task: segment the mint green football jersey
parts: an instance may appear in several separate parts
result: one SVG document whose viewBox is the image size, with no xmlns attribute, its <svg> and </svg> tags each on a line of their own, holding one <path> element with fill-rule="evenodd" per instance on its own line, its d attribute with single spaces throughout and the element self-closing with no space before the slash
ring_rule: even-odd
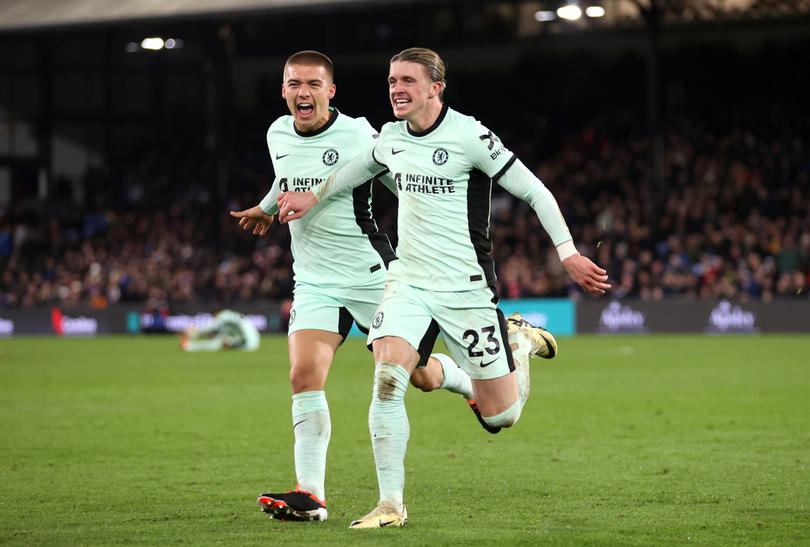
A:
<svg viewBox="0 0 810 547">
<path fill-rule="evenodd" d="M 474 118 L 458 113 L 445 105 L 436 123 L 423 132 L 412 132 L 405 121 L 387 123 L 382 129 L 373 152 L 374 160 L 389 169 L 397 187 L 399 202 L 397 260 L 390 265 L 389 277 L 406 284 L 437 291 L 461 291 L 493 285 L 496 280 L 489 229 L 491 186 L 515 162 L 515 157 L 494 134 Z"/>
<path fill-rule="evenodd" d="M 378 287 L 383 285 L 388 264 L 395 257 L 387 235 L 379 231 L 371 212 L 372 181 L 368 181 L 352 191 L 331 197 L 314 207 L 308 215 L 289 224 L 295 282 L 327 287 L 352 288 Z M 300 132 L 295 128 L 292 115 L 281 116 L 271 125 L 267 134 L 267 141 L 275 173 L 274 187 L 260 206 L 269 214 L 277 213 L 275 199 L 279 192 L 290 191 L 304 192 L 325 179 L 336 170 L 359 154 L 368 152 L 374 145 L 376 132 L 364 118 L 352 118 L 333 109 L 330 120 L 320 129 L 307 133 Z"/>
</svg>

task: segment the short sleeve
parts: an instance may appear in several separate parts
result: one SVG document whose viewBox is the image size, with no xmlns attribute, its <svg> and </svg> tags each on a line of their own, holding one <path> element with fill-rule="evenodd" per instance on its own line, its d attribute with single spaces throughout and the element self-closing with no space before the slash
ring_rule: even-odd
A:
<svg viewBox="0 0 810 547">
<path fill-rule="evenodd" d="M 278 137 L 278 127 L 280 126 L 282 118 L 278 118 L 280 119 L 275 120 L 268 129 L 266 135 L 266 139 L 268 150 L 270 156 L 271 162 L 275 168 L 275 161 L 273 155 L 273 151 L 277 144 L 276 142 Z"/>
<path fill-rule="evenodd" d="M 376 140 L 374 148 L 372 152 L 373 158 L 381 167 L 387 168 L 387 162 L 389 158 L 387 151 L 386 144 L 395 127 L 393 123 L 387 122 L 382 128 Z"/>
<path fill-rule="evenodd" d="M 370 139 L 374 139 L 376 143 L 379 132 L 370 124 L 366 118 L 362 117 L 356 119 L 361 132 Z"/>
</svg>

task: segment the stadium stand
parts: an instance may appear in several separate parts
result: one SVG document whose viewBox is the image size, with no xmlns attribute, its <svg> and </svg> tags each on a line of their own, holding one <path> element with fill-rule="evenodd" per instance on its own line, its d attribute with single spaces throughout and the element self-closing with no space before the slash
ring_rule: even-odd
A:
<svg viewBox="0 0 810 547">
<path fill-rule="evenodd" d="M 775 27 L 756 39 L 741 31 L 733 40 L 752 42 L 743 48 L 721 43 L 671 45 L 661 52 L 661 116 L 653 132 L 644 106 L 645 60 L 633 47 L 604 54 L 587 35 L 583 51 L 564 49 L 565 40 L 537 52 L 525 43 L 513 43 L 515 53 L 501 71 L 484 73 L 450 50 L 449 104 L 481 117 L 547 183 L 559 201 L 581 249 L 607 267 L 614 281 L 614 297 L 630 299 L 753 300 L 808 299 L 810 279 L 810 117 L 806 100 L 810 90 L 808 72 L 794 69 L 810 60 L 810 43 Z M 89 144 L 110 154 L 102 161 L 88 161 L 82 175 L 55 173 L 45 199 L 29 188 L 36 185 L 12 180 L 12 202 L 0 206 L 0 307 L 27 308 L 54 304 L 104 307 L 117 302 L 166 303 L 288 298 L 292 290 L 288 229 L 276 226 L 261 240 L 238 231 L 226 211 L 252 205 L 267 191 L 273 177 L 262 137 L 270 120 L 282 113 L 276 85 L 278 61 L 260 72 L 247 70 L 247 60 L 264 59 L 262 26 L 271 21 L 220 26 L 218 37 L 230 48 L 236 32 L 241 40 L 226 61 L 188 46 L 177 60 L 140 57 L 119 51 L 108 53 L 136 76 L 130 82 L 94 53 L 84 65 L 70 45 L 67 65 L 54 71 L 55 82 L 79 73 L 91 77 L 108 70 L 110 98 L 89 94 L 98 112 L 83 113 L 84 88 L 74 79 L 73 99 L 60 98 L 40 120 L 39 131 L 86 126 L 85 135 L 108 135 Z M 505 298 L 579 295 L 564 275 L 544 233 L 526 205 L 495 188 L 491 223 L 501 293 Z M 353 115 L 366 115 L 378 127 L 391 117 L 384 100 L 368 101 L 372 93 L 384 93 L 373 82 L 380 79 L 368 58 L 355 55 L 359 64 L 338 63 L 339 92 L 335 104 Z M 252 87 L 253 101 L 228 95 L 197 93 L 198 54 L 208 69 L 245 73 L 230 81 L 217 77 L 218 85 Z M 24 84 L 44 75 L 21 67 L 23 45 L 6 36 L 0 70 Z M 0 128 L 16 133 L 28 107 L 21 93 L 0 87 L 0 99 L 19 109 L 9 117 L 0 110 Z M 376 208 L 382 229 L 395 237 L 394 199 L 381 190 Z M 356 37 L 387 51 L 393 48 L 382 34 L 358 32 Z M 495 48 L 479 61 L 496 71 L 502 49 Z M 151 81 L 152 95 L 133 93 Z M 780 42 L 767 41 L 782 33 L 788 37 Z M 143 113 L 154 103 L 164 110 Z M 47 158 L 47 148 L 34 159 Z"/>
</svg>

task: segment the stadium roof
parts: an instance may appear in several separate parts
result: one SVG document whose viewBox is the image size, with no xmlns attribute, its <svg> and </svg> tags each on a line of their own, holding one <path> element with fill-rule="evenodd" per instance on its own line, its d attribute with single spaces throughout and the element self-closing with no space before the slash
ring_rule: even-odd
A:
<svg viewBox="0 0 810 547">
<path fill-rule="evenodd" d="M 532 26 L 536 24 L 531 15 L 538 9 L 554 9 L 570 0 L 497 0 L 470 2 L 463 0 L 115 0 L 0 0 L 0 32 L 6 32 L 90 25 L 97 25 L 179 18 L 250 15 L 255 13 L 362 6 L 386 8 L 394 4 L 438 4 L 464 6 L 480 11 L 486 6 L 503 9 L 499 13 L 511 13 L 512 9 L 522 10 Z M 593 0 L 588 4 L 603 5 L 607 11 L 607 16 L 601 19 L 601 26 L 622 26 L 642 23 L 643 14 L 656 15 L 664 23 L 684 23 L 708 21 L 776 19 L 810 15 L 810 0 Z"/>
<path fill-rule="evenodd" d="M 236 12 L 267 11 L 284 9 L 349 5 L 365 3 L 360 0 L 115 0 L 0 0 L 0 31 L 46 28 L 50 27 L 119 22 L 146 19 L 223 14 Z"/>
</svg>

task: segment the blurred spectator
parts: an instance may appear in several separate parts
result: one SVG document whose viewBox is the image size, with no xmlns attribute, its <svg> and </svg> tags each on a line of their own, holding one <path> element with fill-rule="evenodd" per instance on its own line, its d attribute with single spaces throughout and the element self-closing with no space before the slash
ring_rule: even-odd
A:
<svg viewBox="0 0 810 547">
<path fill-rule="evenodd" d="M 651 144 L 648 138 L 617 137 L 589 127 L 535 169 L 557 197 L 581 251 L 596 258 L 611 274 L 615 297 L 658 301 L 663 298 L 761 300 L 780 298 L 808 298 L 810 279 L 810 151 L 800 139 L 785 135 L 768 138 L 740 128 L 717 134 L 696 123 L 682 120 L 665 135 L 661 165 L 663 185 L 655 186 L 650 167 Z M 265 193 L 272 180 L 257 161 L 245 161 L 234 184 L 241 196 L 219 204 L 199 185 L 194 160 L 158 177 L 161 165 L 153 158 L 131 172 L 122 196 L 96 194 L 83 215 L 78 207 L 58 207 L 64 213 L 43 223 L 35 212 L 10 212 L 0 225 L 0 306 L 85 305 L 100 308 L 119 302 L 144 302 L 147 307 L 161 309 L 174 303 L 205 299 L 224 303 L 261 298 L 289 299 L 293 287 L 288 230 L 276 224 L 263 239 L 241 232 L 227 215 L 227 209 L 254 203 Z M 503 298 L 566 296 L 580 294 L 566 276 L 544 231 L 529 207 L 496 186 L 492 203 L 492 234 L 499 275 L 498 288 Z M 377 208 L 381 226 L 395 239 L 395 202 L 383 193 Z M 95 203 L 118 203 L 104 211 L 93 209 Z M 60 181 L 63 191 L 70 187 L 69 181 Z"/>
</svg>

